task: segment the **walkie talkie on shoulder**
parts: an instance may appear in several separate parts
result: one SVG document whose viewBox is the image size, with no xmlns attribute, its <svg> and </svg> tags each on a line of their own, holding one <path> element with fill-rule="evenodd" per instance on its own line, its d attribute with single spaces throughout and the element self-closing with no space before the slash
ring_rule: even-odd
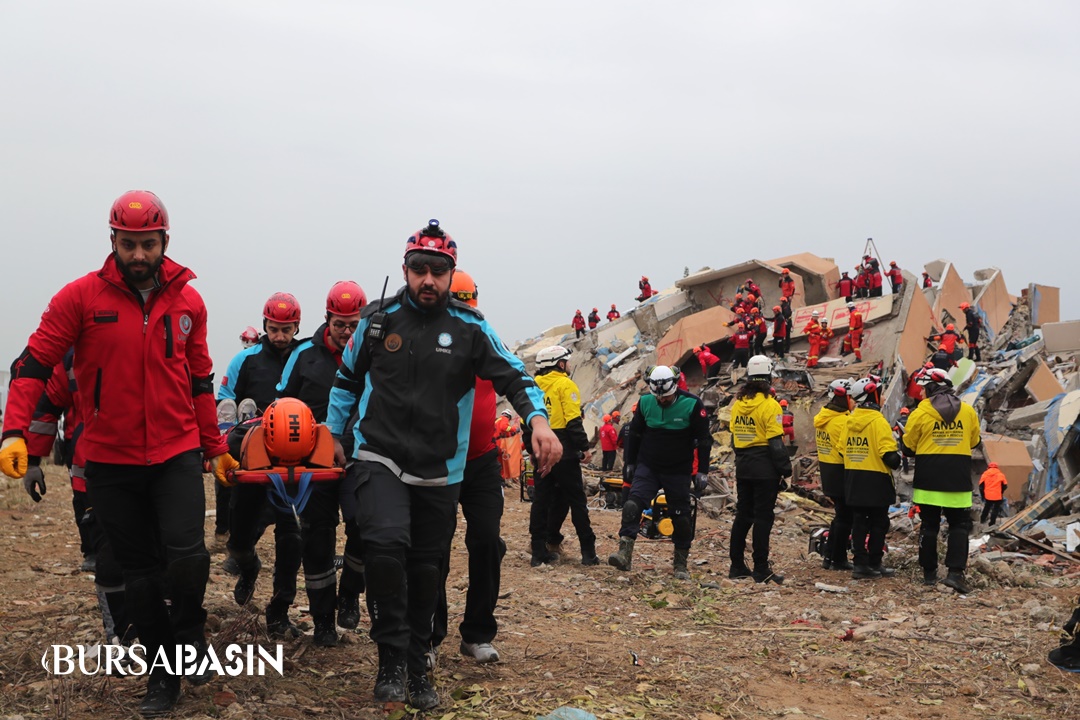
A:
<svg viewBox="0 0 1080 720">
<path fill-rule="evenodd" d="M 373 314 L 370 319 L 370 323 L 366 331 L 365 337 L 374 341 L 379 341 L 383 339 L 385 335 L 385 325 L 387 317 L 387 313 L 383 310 L 384 303 L 389 277 L 386 276 L 379 303 L 379 310 Z"/>
</svg>

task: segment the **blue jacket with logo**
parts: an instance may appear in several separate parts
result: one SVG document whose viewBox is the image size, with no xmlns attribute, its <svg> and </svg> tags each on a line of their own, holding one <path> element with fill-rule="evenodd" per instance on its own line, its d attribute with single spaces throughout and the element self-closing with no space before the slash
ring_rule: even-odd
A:
<svg viewBox="0 0 1080 720">
<path fill-rule="evenodd" d="M 346 347 L 330 397 L 327 424 L 335 436 L 341 437 L 354 407 L 360 419 L 355 428 L 355 459 L 384 463 L 407 484 L 437 486 L 461 482 L 468 448 L 476 377 L 492 381 L 495 391 L 508 399 L 526 424 L 536 415 L 546 416 L 543 393 L 525 370 L 524 363 L 507 349 L 478 311 L 452 298 L 447 306 L 427 311 L 414 305 L 403 287 L 394 297 L 368 305 L 362 312 L 359 326 Z M 385 312 L 383 339 L 366 338 L 374 314 Z"/>
<path fill-rule="evenodd" d="M 239 402 L 247 397 L 256 403 L 260 415 L 277 398 L 276 387 L 291 351 L 299 344 L 295 340 L 284 351 L 280 351 L 270 344 L 268 337 L 264 335 L 258 344 L 240 351 L 229 363 L 218 392 L 217 403 L 230 399 Z"/>
</svg>

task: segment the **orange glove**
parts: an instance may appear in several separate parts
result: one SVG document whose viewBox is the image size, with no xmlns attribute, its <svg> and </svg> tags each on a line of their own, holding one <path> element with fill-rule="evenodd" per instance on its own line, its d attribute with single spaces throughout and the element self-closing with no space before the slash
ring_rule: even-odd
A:
<svg viewBox="0 0 1080 720">
<path fill-rule="evenodd" d="M 5 439 L 0 447 L 0 472 L 15 479 L 21 479 L 25 474 L 28 467 L 28 453 L 25 440 L 20 437 L 15 436 Z"/>
<path fill-rule="evenodd" d="M 211 458 L 208 461 L 211 471 L 217 481 L 226 487 L 231 487 L 236 483 L 231 480 L 231 472 L 240 468 L 240 464 L 227 452 Z"/>
</svg>

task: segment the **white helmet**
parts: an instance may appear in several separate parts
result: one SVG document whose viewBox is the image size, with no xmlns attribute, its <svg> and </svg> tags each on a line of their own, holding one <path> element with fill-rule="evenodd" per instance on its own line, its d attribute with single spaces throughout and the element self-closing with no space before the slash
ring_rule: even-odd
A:
<svg viewBox="0 0 1080 720">
<path fill-rule="evenodd" d="M 830 400 L 837 396 L 846 396 L 850 394 L 853 381 L 850 379 L 838 379 L 831 382 L 828 387 L 828 396 Z"/>
<path fill-rule="evenodd" d="M 653 394 L 659 397 L 665 397 L 671 395 L 676 391 L 678 382 L 677 378 L 670 367 L 661 365 L 654 368 L 648 377 L 647 382 Z"/>
<path fill-rule="evenodd" d="M 952 387 L 952 382 L 947 372 L 939 368 L 930 368 L 923 371 L 916 379 L 917 385 L 923 386 L 935 384 L 940 384 Z"/>
<path fill-rule="evenodd" d="M 502 411 L 501 411 L 500 415 L 507 418 L 512 418 L 512 413 L 510 410 L 506 409 Z"/>
<path fill-rule="evenodd" d="M 771 380 L 774 367 L 773 361 L 765 355 L 755 355 L 749 359 L 747 366 L 747 377 L 752 380 L 756 379 Z"/>
<path fill-rule="evenodd" d="M 868 401 L 876 402 L 877 396 L 878 384 L 873 380 L 869 378 L 862 378 L 851 384 L 850 395 L 856 403 L 862 403 Z"/>
<path fill-rule="evenodd" d="M 559 345 L 555 345 L 541 350 L 536 354 L 536 364 L 537 368 L 543 370 L 555 368 L 559 361 L 570 358 L 571 352 L 564 347 Z"/>
<path fill-rule="evenodd" d="M 816 318 L 820 316 L 820 312 L 817 310 L 813 310 L 811 313 L 811 317 Z"/>
<path fill-rule="evenodd" d="M 848 302 L 846 307 L 850 310 L 854 310 L 856 306 L 854 302 Z"/>
</svg>

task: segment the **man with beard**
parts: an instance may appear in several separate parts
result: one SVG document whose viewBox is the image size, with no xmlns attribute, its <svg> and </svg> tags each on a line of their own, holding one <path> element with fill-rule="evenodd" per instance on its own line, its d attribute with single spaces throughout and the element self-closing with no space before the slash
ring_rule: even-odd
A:
<svg viewBox="0 0 1080 720">
<path fill-rule="evenodd" d="M 27 470 L 26 436 L 34 408 L 54 367 L 71 345 L 75 347 L 75 377 L 84 429 L 79 442 L 86 460 L 85 477 L 91 502 L 124 574 L 130 619 L 136 626 L 150 663 L 160 650 L 171 659 L 184 651 L 176 645 L 194 645 L 200 656 L 206 649 L 204 595 L 211 560 L 204 544 L 203 457 L 220 482 L 236 466 L 217 427 L 210 357 L 206 343 L 206 310 L 202 299 L 189 283 L 196 275 L 164 255 L 169 243 L 167 211 L 159 198 L 149 191 L 130 191 L 114 201 L 110 214 L 112 254 L 102 268 L 68 284 L 52 298 L 25 350 L 11 367 L 11 382 L 0 457 L 0 471 L 20 479 Z M 180 695 L 180 675 L 169 674 L 176 669 L 159 665 L 153 669 L 139 711 L 148 716 L 166 713 L 174 707 Z M 187 678 L 198 685 L 210 680 L 210 672 L 197 674 L 188 665 Z"/>
<path fill-rule="evenodd" d="M 312 616 L 315 624 L 314 641 L 316 645 L 329 647 L 337 644 L 338 636 L 334 627 L 335 603 L 336 599 L 337 626 L 347 629 L 357 629 L 360 619 L 359 594 L 365 590 L 361 540 L 352 523 L 352 502 L 346 497 L 348 484 L 344 482 L 316 482 L 301 518 L 304 549 L 305 582 Z M 299 345 L 287 363 L 278 386 L 278 397 L 294 397 L 308 404 L 317 422 L 325 422 L 331 389 L 342 359 L 342 353 L 360 322 L 360 311 L 368 303 L 363 289 L 354 281 L 339 281 L 332 286 L 327 296 L 325 321 L 310 338 Z M 334 561 L 339 504 L 346 523 L 346 540 L 340 588 L 335 592 L 336 576 Z"/>
<path fill-rule="evenodd" d="M 534 433 L 532 445 L 539 473 L 547 473 L 561 456 L 561 444 L 548 425 L 542 393 L 517 357 L 510 353 L 478 311 L 449 297 L 458 245 L 433 221 L 406 241 L 403 269 L 405 288 L 361 312 L 360 325 L 345 349 L 330 400 L 327 424 L 335 436 L 338 463 L 346 463 L 341 441 L 351 415 L 356 412 L 354 460 L 346 479 L 355 486 L 356 521 L 362 533 L 372 640 L 378 644 L 379 664 L 374 691 L 376 702 L 405 701 L 421 711 L 436 707 L 440 701 L 426 674 L 425 653 L 429 647 L 445 550 L 456 511 L 466 459 L 477 377 L 492 381 L 495 392 L 507 398 Z"/>
<path fill-rule="evenodd" d="M 274 639 L 300 635 L 288 620 L 288 610 L 296 596 L 296 575 L 301 562 L 301 535 L 295 517 L 288 513 L 274 512 L 268 507 L 266 487 L 256 485 L 242 485 L 233 489 L 217 483 L 218 513 L 223 512 L 222 496 L 230 497 L 224 510 L 229 516 L 228 550 L 237 564 L 238 576 L 234 589 L 234 599 L 242 606 L 251 600 L 261 564 L 255 551 L 255 546 L 269 522 L 275 524 L 275 551 L 274 592 L 266 611 L 267 631 Z M 253 346 L 238 353 L 229 364 L 218 393 L 218 403 L 253 401 L 260 417 L 276 398 L 276 386 L 290 353 L 298 344 L 295 338 L 299 328 L 301 312 L 297 299 L 290 293 L 276 292 L 264 304 L 263 336 Z"/>
</svg>

